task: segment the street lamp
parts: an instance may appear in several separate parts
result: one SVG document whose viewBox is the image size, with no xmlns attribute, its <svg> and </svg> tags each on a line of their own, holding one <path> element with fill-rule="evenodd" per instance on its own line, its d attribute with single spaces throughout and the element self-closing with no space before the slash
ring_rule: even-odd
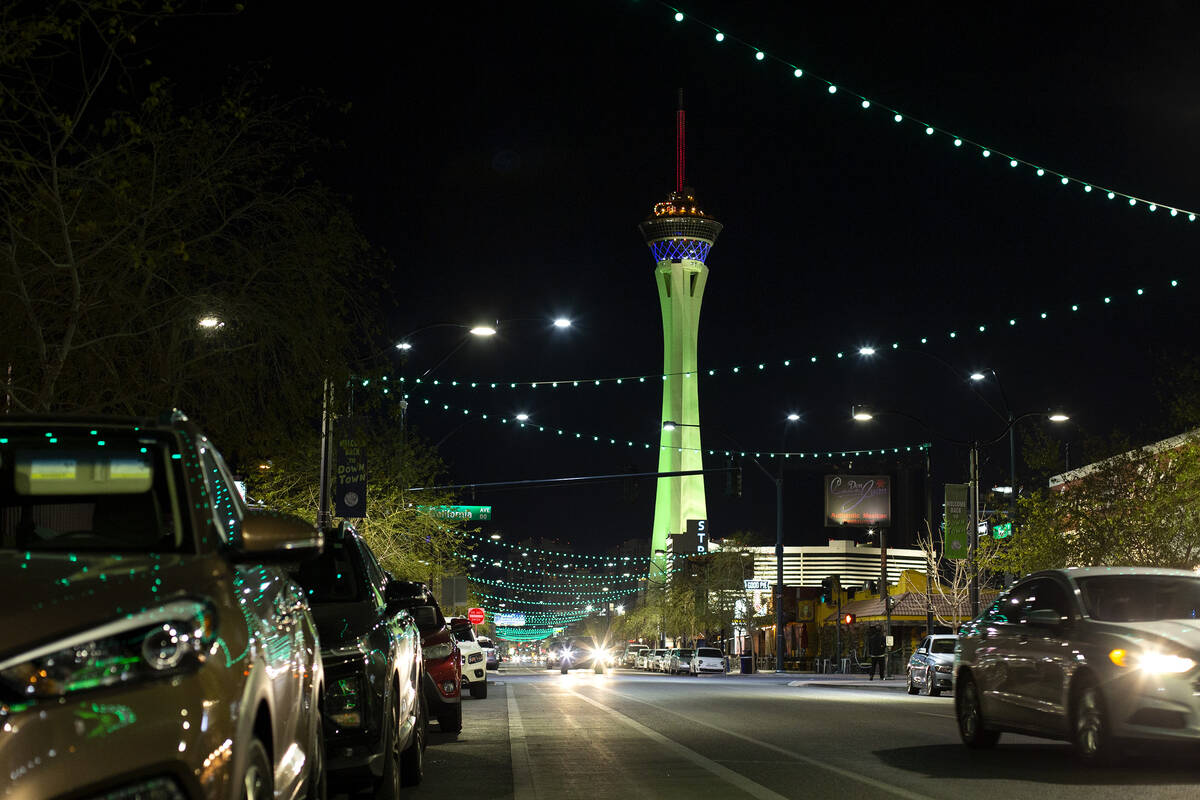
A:
<svg viewBox="0 0 1200 800">
<path fill-rule="evenodd" d="M 783 602 L 783 502 L 783 463 L 781 454 L 778 474 L 774 474 L 766 468 L 755 458 L 750 458 L 756 467 L 774 483 L 776 496 L 776 542 L 775 546 L 776 568 L 776 581 L 773 593 L 775 612 L 776 652 L 776 673 L 784 673 L 784 648 L 785 644 Z M 671 420 L 664 420 L 661 427 L 665 431 L 672 431 L 679 427 L 701 427 Z M 801 419 L 801 415 L 792 411 L 786 417 L 788 425 Z M 719 433 L 732 441 L 741 450 L 740 445 L 728 434 L 718 429 Z M 784 427 L 784 445 L 782 449 L 786 451 L 786 438 L 787 426 Z"/>
<path fill-rule="evenodd" d="M 1009 433 L 1017 422 L 1030 417 L 1039 416 L 1058 424 L 1069 420 L 1070 416 L 1060 410 L 1045 412 L 1027 412 L 1010 417 L 1005 427 L 997 436 L 983 442 L 973 437 L 969 440 L 954 439 L 931 427 L 921 419 L 907 413 L 893 410 L 873 410 L 868 406 L 856 405 L 851 408 L 851 416 L 855 421 L 866 422 L 881 414 L 900 416 L 915 422 L 933 435 L 953 444 L 970 447 L 969 472 L 969 507 L 968 556 L 970 564 L 970 594 L 973 616 L 979 616 L 979 595 L 977 553 L 979 514 L 979 450 L 997 442 Z"/>
</svg>

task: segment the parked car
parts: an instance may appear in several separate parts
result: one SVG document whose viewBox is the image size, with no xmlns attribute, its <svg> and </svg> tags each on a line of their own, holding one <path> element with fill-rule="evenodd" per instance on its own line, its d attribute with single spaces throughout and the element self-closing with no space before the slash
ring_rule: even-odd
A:
<svg viewBox="0 0 1200 800">
<path fill-rule="evenodd" d="M 500 659 L 497 648 L 490 638 L 485 636 L 477 635 L 475 639 L 483 650 L 485 657 L 486 670 L 497 670 L 500 663 Z"/>
<path fill-rule="evenodd" d="M 643 653 L 649 649 L 646 645 L 631 645 L 625 651 L 621 662 L 623 666 L 631 668 L 636 667 L 639 658 Z"/>
<path fill-rule="evenodd" d="M 697 676 L 703 673 L 725 673 L 725 655 L 720 649 L 708 647 L 701 647 L 696 649 L 695 654 L 691 660 L 691 674 Z"/>
<path fill-rule="evenodd" d="M 928 696 L 939 696 L 942 690 L 951 690 L 953 683 L 953 674 L 954 654 L 957 636 L 952 634 L 934 634 L 926 637 L 910 658 L 907 667 L 907 689 L 909 694 L 916 694 L 920 692 Z"/>
<path fill-rule="evenodd" d="M 442 732 L 457 733 L 462 730 L 462 713 L 461 700 L 462 670 L 461 655 L 455 639 L 430 588 L 424 583 L 391 579 L 386 584 L 385 597 L 389 608 L 409 610 L 415 620 L 422 637 L 422 652 L 424 668 L 424 696 L 431 716 L 436 717 Z"/>
<path fill-rule="evenodd" d="M 422 694 L 423 666 L 419 631 L 409 610 L 388 607 L 384 600 L 388 577 L 368 546 L 349 523 L 343 522 L 337 529 L 325 532 L 325 547 L 320 556 L 303 561 L 288 570 L 305 590 L 319 632 L 327 685 L 325 731 L 329 775 L 343 785 L 369 784 L 376 795 L 394 796 L 400 787 L 419 784 L 423 773 L 422 753 L 426 737 L 427 704 Z"/>
<path fill-rule="evenodd" d="M 648 656 L 647 663 L 647 668 L 649 671 L 660 672 L 664 671 L 664 662 L 670 652 L 668 649 L 656 649 Z"/>
<path fill-rule="evenodd" d="M 1200 575 L 1190 571 L 1146 568 L 1096 567 L 1037 572 L 1020 581 L 960 631 L 954 669 L 956 713 L 961 739 L 971 749 L 995 746 L 1003 730 L 1070 741 L 1084 762 L 1109 763 L 1120 754 L 1119 741 L 1136 739 L 1193 743 L 1200 739 L 1200 696 L 1196 689 L 1200 663 Z"/>
<path fill-rule="evenodd" d="M 178 411 L 159 418 L 0 417 L 0 577 L 7 589 L 0 611 L 0 717 L 7 732 L 0 754 L 6 797 L 16 800 L 71 796 L 204 798 L 325 796 L 323 722 L 324 678 L 317 633 L 305 596 L 280 565 L 319 553 L 322 535 L 302 519 L 246 507 L 221 456 L 203 432 Z"/>
<path fill-rule="evenodd" d="M 685 673 L 691 674 L 691 664 L 695 651 L 691 648 L 674 648 L 668 652 L 664 659 L 664 664 L 663 671 L 670 674 Z"/>
<path fill-rule="evenodd" d="M 649 670 L 652 658 L 655 651 L 652 649 L 648 648 L 638 653 L 634 667 L 640 670 Z"/>
<path fill-rule="evenodd" d="M 472 623 L 465 617 L 454 617 L 449 620 L 451 630 L 461 654 L 463 687 L 468 689 L 473 698 L 482 699 L 487 697 L 487 679 L 484 653 L 475 636 Z"/>
</svg>

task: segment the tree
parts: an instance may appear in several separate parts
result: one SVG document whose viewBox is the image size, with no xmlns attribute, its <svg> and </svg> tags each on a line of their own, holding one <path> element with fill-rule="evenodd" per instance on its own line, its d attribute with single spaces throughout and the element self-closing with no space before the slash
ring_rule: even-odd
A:
<svg viewBox="0 0 1200 800">
<path fill-rule="evenodd" d="M 369 402 L 362 410 L 371 414 L 365 428 L 368 485 L 365 517 L 354 522 L 385 568 L 398 578 L 434 583 L 446 575 L 464 574 L 463 555 L 470 549 L 465 539 L 466 527 L 440 520 L 418 510 L 418 505 L 452 505 L 456 498 L 448 491 L 430 490 L 413 492 L 412 487 L 436 485 L 445 468 L 434 449 L 410 431 L 401 431 L 398 410 Z M 272 456 L 270 469 L 257 471 L 248 482 L 248 492 L 258 501 L 270 507 L 299 515 L 315 523 L 318 503 L 319 441 L 314 435 Z"/>
<path fill-rule="evenodd" d="M 1075 566 L 1117 565 L 1169 567 L 1193 569 L 1200 565 L 1200 441 L 1194 432 L 1142 448 L 1128 450 L 1068 474 L 1066 482 L 1020 500 L 1020 523 L 1010 543 L 1000 553 L 996 562 L 1002 569 L 1021 574 L 1041 569 Z"/>
<path fill-rule="evenodd" d="M 0 330 L 0 357 L 8 374 L 7 405 L 14 410 L 142 414 L 181 406 L 196 415 L 217 441 L 261 441 L 286 436 L 298 420 L 313 417 L 322 379 L 351 351 L 352 331 L 365 327 L 369 312 L 355 286 L 362 274 L 380 266 L 338 196 L 308 175 L 305 160 L 320 140 L 312 131 L 314 116 L 327 105 L 319 96 L 285 100 L 267 96 L 256 73 L 240 74 L 218 95 L 185 107 L 177 103 L 169 79 L 152 73 L 144 49 L 160 27 L 187 22 L 170 4 L 125 0 L 60 0 L 46 5 L 8 4 L 0 14 Z"/>
<path fill-rule="evenodd" d="M 952 559 L 945 557 L 943 548 L 939 548 L 929 521 L 925 520 L 925 532 L 917 534 L 917 545 L 926 559 L 927 566 L 926 589 L 927 608 L 932 608 L 936 623 L 956 631 L 961 624 L 971 618 L 971 603 L 970 590 L 971 562 L 968 558 Z M 985 585 L 989 575 L 1001 569 L 1000 560 L 1000 546 L 988 535 L 978 535 L 976 542 L 976 565 L 980 586 Z"/>
</svg>

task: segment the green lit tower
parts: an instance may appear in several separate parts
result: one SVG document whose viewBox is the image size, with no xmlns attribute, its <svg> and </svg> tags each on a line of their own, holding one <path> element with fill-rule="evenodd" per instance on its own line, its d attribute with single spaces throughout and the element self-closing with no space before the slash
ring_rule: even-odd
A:
<svg viewBox="0 0 1200 800">
<path fill-rule="evenodd" d="M 680 93 L 676 121 L 676 186 L 665 201 L 657 203 L 639 228 L 655 262 L 655 277 L 662 315 L 664 345 L 662 419 L 658 472 L 702 470 L 701 434 L 699 424 L 697 353 L 699 315 L 708 273 L 705 260 L 723 226 L 701 209 L 691 188 L 685 185 L 685 128 L 682 89 Z M 687 520 L 707 520 L 703 475 L 658 478 L 651 546 L 651 552 L 667 549 L 668 535 L 685 532 Z"/>
</svg>

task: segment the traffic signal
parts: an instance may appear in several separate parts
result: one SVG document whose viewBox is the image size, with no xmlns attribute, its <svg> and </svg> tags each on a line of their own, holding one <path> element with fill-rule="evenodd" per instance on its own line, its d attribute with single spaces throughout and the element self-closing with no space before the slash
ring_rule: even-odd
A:
<svg viewBox="0 0 1200 800">
<path fill-rule="evenodd" d="M 822 604 L 827 604 L 832 596 L 833 592 L 833 577 L 826 577 L 821 582 L 821 589 L 820 600 Z"/>
<path fill-rule="evenodd" d="M 842 618 L 842 623 L 846 625 L 850 625 L 856 622 L 856 615 L 852 613 L 845 613 Z"/>
</svg>

